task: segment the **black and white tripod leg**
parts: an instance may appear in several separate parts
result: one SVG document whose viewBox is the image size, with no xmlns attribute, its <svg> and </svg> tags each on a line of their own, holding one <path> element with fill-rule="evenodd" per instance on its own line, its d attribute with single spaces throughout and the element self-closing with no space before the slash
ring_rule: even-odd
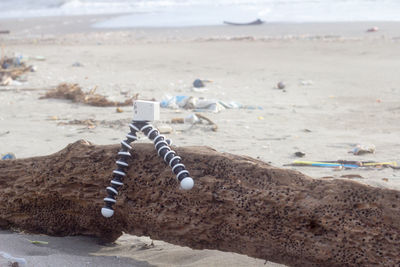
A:
<svg viewBox="0 0 400 267">
<path fill-rule="evenodd" d="M 127 169 L 129 167 L 128 160 L 131 156 L 129 151 L 133 148 L 129 144 L 137 140 L 136 134 L 141 126 L 141 124 L 135 124 L 133 123 L 129 125 L 131 131 L 126 136 L 126 140 L 121 141 L 121 148 L 118 154 L 118 160 L 116 161 L 117 169 L 113 171 L 113 178 L 110 185 L 106 189 L 108 196 L 104 200 L 105 204 L 101 211 L 102 215 L 105 217 L 109 217 L 113 216 L 114 212 L 113 206 L 116 202 L 115 196 L 119 195 L 118 194 L 118 190 L 123 186 L 123 178 L 125 178 Z"/>
<path fill-rule="evenodd" d="M 194 184 L 194 180 L 191 178 L 189 173 L 181 162 L 181 157 L 178 156 L 177 153 L 170 148 L 171 141 L 160 134 L 158 130 L 150 124 L 145 124 L 147 125 L 142 126 L 140 130 L 152 141 L 153 141 L 158 155 L 172 168 L 172 172 L 176 175 L 176 177 L 180 183 L 180 187 L 185 190 L 189 190 L 193 188 Z"/>
</svg>

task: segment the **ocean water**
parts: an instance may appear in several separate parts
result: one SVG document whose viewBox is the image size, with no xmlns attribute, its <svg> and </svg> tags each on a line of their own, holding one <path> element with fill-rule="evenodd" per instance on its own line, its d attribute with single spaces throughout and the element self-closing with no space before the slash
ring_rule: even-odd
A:
<svg viewBox="0 0 400 267">
<path fill-rule="evenodd" d="M 122 15 L 93 26 L 98 27 L 111 28 L 122 27 L 155 27 L 186 26 L 219 25 L 224 21 L 247 22 L 259 18 L 268 22 L 328 22 L 351 21 L 400 21 L 400 0 L 95 0 L 94 0 L 0 0 L 0 18 L 15 18 L 51 16 L 91 15 L 98 14 L 118 14 Z"/>
</svg>

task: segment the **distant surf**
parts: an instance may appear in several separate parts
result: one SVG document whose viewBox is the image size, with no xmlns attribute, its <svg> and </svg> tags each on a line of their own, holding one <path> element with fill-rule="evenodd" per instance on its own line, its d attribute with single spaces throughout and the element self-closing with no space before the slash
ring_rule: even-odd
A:
<svg viewBox="0 0 400 267">
<path fill-rule="evenodd" d="M 54 16 L 92 15 L 107 14 L 124 14 L 124 15 L 94 25 L 95 27 L 106 28 L 141 27 L 165 27 L 188 26 L 221 25 L 223 21 L 247 22 L 259 19 L 268 22 L 332 22 L 355 21 L 400 21 L 400 1 L 396 0 L 233 0 L 114 0 L 0 0 L 0 18 L 18 18 Z"/>
</svg>

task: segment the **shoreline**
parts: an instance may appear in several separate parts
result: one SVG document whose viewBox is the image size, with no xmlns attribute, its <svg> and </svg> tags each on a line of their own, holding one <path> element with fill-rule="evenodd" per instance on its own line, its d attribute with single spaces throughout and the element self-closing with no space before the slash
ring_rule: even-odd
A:
<svg viewBox="0 0 400 267">
<path fill-rule="evenodd" d="M 267 22 L 261 25 L 251 26 L 233 26 L 224 24 L 211 26 L 166 27 L 108 28 L 96 28 L 91 26 L 95 23 L 120 16 L 114 14 L 110 15 L 71 16 L 59 17 L 46 17 L 15 19 L 0 19 L 0 30 L 9 30 L 10 34 L 0 35 L 0 40 L 4 43 L 14 43 L 34 40 L 43 41 L 50 39 L 57 39 L 72 43 L 74 39 L 83 38 L 88 44 L 94 38 L 106 33 L 116 38 L 121 38 L 125 43 L 144 42 L 172 42 L 206 40 L 210 39 L 219 40 L 239 40 L 244 37 L 248 37 L 254 40 L 289 40 L 294 39 L 307 40 L 324 39 L 357 40 L 383 39 L 396 41 L 400 40 L 400 22 L 374 21 L 348 22 L 323 22 L 285 23 Z M 379 27 L 378 32 L 366 32 L 373 27 Z"/>
</svg>

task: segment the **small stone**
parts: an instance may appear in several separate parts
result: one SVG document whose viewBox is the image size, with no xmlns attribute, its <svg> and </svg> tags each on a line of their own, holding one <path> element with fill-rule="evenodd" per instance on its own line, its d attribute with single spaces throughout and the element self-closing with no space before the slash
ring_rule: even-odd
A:
<svg viewBox="0 0 400 267">
<path fill-rule="evenodd" d="M 193 83 L 193 87 L 197 88 L 201 88 L 205 86 L 202 80 L 198 79 L 196 79 Z"/>
<path fill-rule="evenodd" d="M 167 125 L 160 125 L 162 126 L 158 126 L 158 129 L 161 134 L 169 134 L 173 132 L 173 128 L 171 126 Z"/>
<path fill-rule="evenodd" d="M 293 154 L 297 157 L 304 157 L 306 154 L 304 152 L 298 151 Z"/>
<path fill-rule="evenodd" d="M 287 86 L 283 83 L 285 82 L 280 81 L 277 85 L 277 88 L 279 89 L 283 89 Z"/>
<path fill-rule="evenodd" d="M 83 67 L 83 63 L 82 65 L 80 62 L 76 62 L 72 64 L 72 67 Z"/>
</svg>

